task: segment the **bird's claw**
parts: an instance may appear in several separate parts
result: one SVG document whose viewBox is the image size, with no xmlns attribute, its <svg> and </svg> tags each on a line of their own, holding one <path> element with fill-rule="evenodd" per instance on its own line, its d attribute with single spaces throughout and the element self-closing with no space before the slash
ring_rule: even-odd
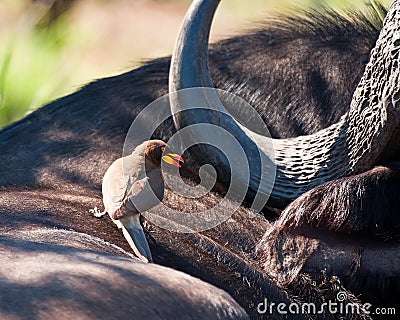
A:
<svg viewBox="0 0 400 320">
<path fill-rule="evenodd" d="M 89 210 L 90 214 L 91 212 L 95 217 L 99 218 L 105 215 L 106 213 L 106 211 L 100 211 L 97 207 L 93 207 L 95 208 Z"/>
<path fill-rule="evenodd" d="M 151 233 L 155 232 L 151 225 L 149 224 L 147 220 L 146 219 L 143 223 L 143 228 L 147 231 L 145 232 Z"/>
</svg>

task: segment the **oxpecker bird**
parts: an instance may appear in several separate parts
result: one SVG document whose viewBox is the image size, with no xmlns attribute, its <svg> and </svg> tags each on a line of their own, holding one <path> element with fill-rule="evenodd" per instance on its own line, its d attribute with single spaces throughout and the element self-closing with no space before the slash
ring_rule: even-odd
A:
<svg viewBox="0 0 400 320">
<path fill-rule="evenodd" d="M 113 162 L 104 175 L 102 185 L 103 203 L 105 208 L 103 212 L 98 212 L 95 207 L 94 214 L 96 217 L 100 217 L 107 213 L 115 224 L 122 230 L 124 236 L 137 257 L 145 262 L 152 262 L 152 257 L 148 243 L 141 226 L 139 218 L 141 213 L 150 209 L 158 204 L 162 201 L 164 193 L 164 183 L 161 170 L 161 160 L 173 166 L 180 167 L 184 161 L 182 157 L 176 154 L 169 153 L 163 156 L 167 146 L 166 143 L 160 140 L 149 140 L 137 146 L 130 155 L 120 158 Z"/>
</svg>

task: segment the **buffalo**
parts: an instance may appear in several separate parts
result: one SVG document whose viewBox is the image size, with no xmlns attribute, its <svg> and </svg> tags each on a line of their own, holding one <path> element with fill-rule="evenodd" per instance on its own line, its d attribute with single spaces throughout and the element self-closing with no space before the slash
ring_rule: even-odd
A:
<svg viewBox="0 0 400 320">
<path fill-rule="evenodd" d="M 75 93 L 52 102 L 0 131 L 1 159 L 0 180 L 2 256 L 1 313 L 4 317 L 46 318 L 57 313 L 65 317 L 99 317 L 107 308 L 110 317 L 141 318 L 140 307 L 151 317 L 174 318 L 172 314 L 156 312 L 157 302 L 183 306 L 180 314 L 189 318 L 217 299 L 209 311 L 219 318 L 246 318 L 243 308 L 251 318 L 339 319 L 345 316 L 324 308 L 329 301 L 346 303 L 361 309 L 344 317 L 356 319 L 370 319 L 374 316 L 361 308 L 366 305 L 397 307 L 399 289 L 398 216 L 400 188 L 398 135 L 399 77 L 399 1 L 395 0 L 388 12 L 378 4 L 366 15 L 358 13 L 346 18 L 329 9 L 321 13 L 305 12 L 293 17 L 280 17 L 273 22 L 241 35 L 213 44 L 208 52 L 208 36 L 213 14 L 219 1 L 198 0 L 193 2 L 181 29 L 173 57 L 156 59 L 128 73 L 90 83 Z M 174 114 L 154 130 L 152 138 L 167 140 L 175 133 L 200 119 L 224 127 L 237 138 L 250 161 L 250 183 L 243 203 L 225 222 L 209 230 L 190 233 L 176 233 L 151 224 L 147 236 L 155 264 L 185 272 L 210 284 L 206 284 L 170 269 L 154 266 L 143 268 L 141 262 L 127 259 L 129 247 L 109 219 L 95 219 L 88 209 L 101 206 L 101 180 L 109 165 L 121 155 L 125 139 L 132 122 L 148 104 L 167 93 L 193 87 L 219 88 L 241 97 L 254 107 L 269 129 L 272 138 L 262 136 L 253 141 L 246 130 L 227 116 L 216 116 L 213 110 L 185 110 L 180 96 L 173 96 L 170 104 Z M 180 173 L 188 184 L 199 183 L 199 167 L 205 163 L 213 164 L 219 178 L 214 189 L 198 199 L 182 197 L 166 189 L 164 203 L 186 213 L 214 207 L 224 196 L 228 183 L 226 161 L 206 145 L 188 152 L 190 160 Z M 258 164 L 261 152 L 254 153 L 254 146 L 266 139 L 275 146 L 277 175 L 267 203 L 258 215 L 249 217 L 248 209 L 262 187 L 263 173 Z M 319 312 L 284 314 L 272 308 L 279 304 L 314 305 Z M 200 102 L 218 109 L 222 105 L 216 94 L 199 95 Z M 126 289 L 122 280 L 112 283 L 101 271 L 129 279 Z M 30 269 L 34 274 L 40 270 L 42 277 L 32 285 L 28 284 Z M 134 298 L 122 302 L 124 291 Z M 106 307 L 95 305 L 97 299 L 106 301 Z M 211 284 L 228 292 L 215 290 L 211 295 Z M 172 299 L 166 299 L 172 292 L 181 292 Z M 142 282 L 146 290 L 134 285 Z M 55 292 L 50 298 L 46 291 Z"/>
</svg>

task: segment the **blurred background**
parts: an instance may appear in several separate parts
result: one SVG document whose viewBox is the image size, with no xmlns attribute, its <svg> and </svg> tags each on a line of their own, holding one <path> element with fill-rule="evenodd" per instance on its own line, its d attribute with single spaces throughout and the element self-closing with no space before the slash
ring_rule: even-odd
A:
<svg viewBox="0 0 400 320">
<path fill-rule="evenodd" d="M 191 1 L 187 0 L 0 0 L 0 128 L 20 118 L 51 100 L 75 91 L 85 84 L 95 79 L 118 74 L 136 67 L 153 58 L 171 54 L 180 23 Z M 211 41 L 216 41 L 237 34 L 276 13 L 292 12 L 293 8 L 322 7 L 327 5 L 338 10 L 345 10 L 349 8 L 364 10 L 373 4 L 365 0 L 327 0 L 323 1 L 311 0 L 224 0 L 221 4 L 214 22 Z M 381 0 L 384 4 L 389 5 L 391 0 Z"/>
</svg>

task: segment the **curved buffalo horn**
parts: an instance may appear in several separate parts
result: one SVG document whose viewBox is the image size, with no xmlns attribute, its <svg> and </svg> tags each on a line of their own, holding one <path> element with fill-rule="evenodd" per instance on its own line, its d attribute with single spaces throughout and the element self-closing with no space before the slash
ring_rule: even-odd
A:
<svg viewBox="0 0 400 320">
<path fill-rule="evenodd" d="M 232 118 L 214 110 L 225 112 L 224 107 L 215 94 L 195 95 L 196 103 L 204 105 L 206 109 L 187 109 L 185 98 L 173 93 L 185 88 L 204 87 L 213 87 L 208 65 L 208 40 L 212 19 L 219 2 L 218 0 L 194 0 L 186 15 L 178 37 L 171 64 L 169 85 L 171 108 L 176 126 L 180 129 L 198 123 L 208 123 L 225 128 L 240 142 L 251 164 L 249 188 L 255 191 L 268 192 L 258 176 L 267 174 L 261 170 L 260 161 L 252 161 L 255 144 L 263 157 L 272 157 L 266 151 L 271 143 L 276 151 L 273 160 L 277 167 L 276 178 L 271 197 L 285 203 L 289 202 L 311 188 L 331 180 L 365 171 L 375 164 L 393 139 L 400 122 L 399 98 L 400 100 L 400 77 L 399 57 L 400 41 L 400 0 L 394 0 L 363 76 L 354 94 L 349 111 L 339 122 L 314 134 L 287 139 L 272 139 L 255 133 L 240 124 Z M 195 156 L 198 160 L 210 163 L 224 174 L 228 174 L 230 169 L 227 162 L 207 146 L 202 146 L 204 152 L 196 152 Z M 196 130 L 195 135 L 204 134 Z"/>
</svg>

